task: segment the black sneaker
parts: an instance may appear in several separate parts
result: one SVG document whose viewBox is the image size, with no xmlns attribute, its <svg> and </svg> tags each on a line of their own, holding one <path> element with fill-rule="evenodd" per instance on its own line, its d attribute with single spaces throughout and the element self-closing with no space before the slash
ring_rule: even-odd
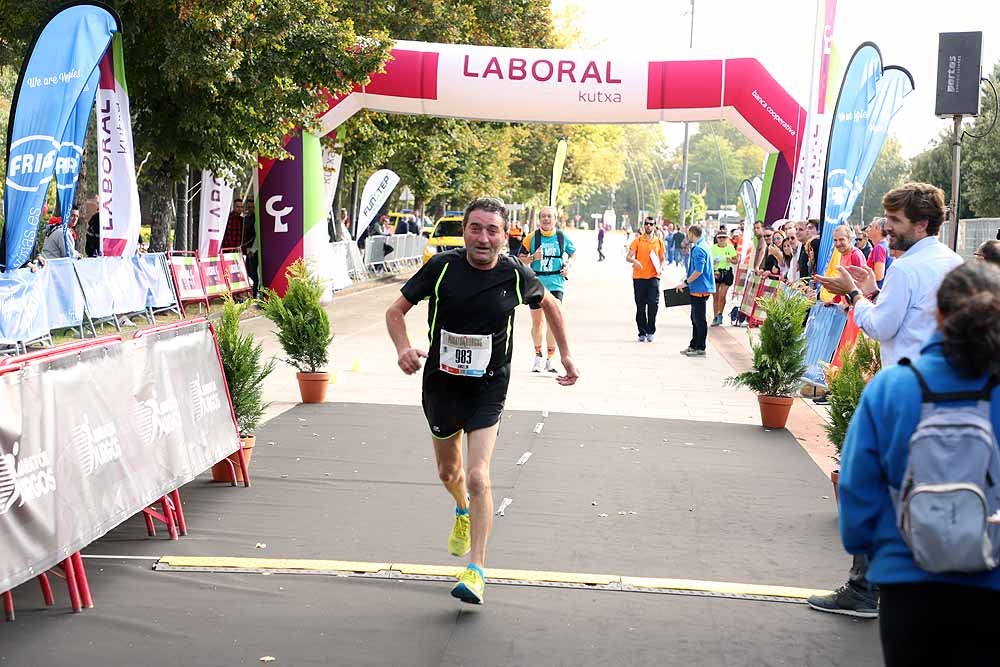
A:
<svg viewBox="0 0 1000 667">
<path fill-rule="evenodd" d="M 808 605 L 814 610 L 866 619 L 874 619 L 878 617 L 878 592 L 865 590 L 849 582 L 829 594 L 825 595 L 815 595 L 808 598 Z"/>
</svg>

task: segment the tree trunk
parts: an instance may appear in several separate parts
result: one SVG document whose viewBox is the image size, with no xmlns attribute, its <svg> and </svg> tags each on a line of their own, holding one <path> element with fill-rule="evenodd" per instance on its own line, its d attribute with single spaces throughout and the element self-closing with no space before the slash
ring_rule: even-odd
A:
<svg viewBox="0 0 1000 667">
<path fill-rule="evenodd" d="M 425 203 L 425 199 L 423 196 L 414 194 L 414 212 L 418 219 L 418 224 L 423 228 L 423 218 Z"/>
<path fill-rule="evenodd" d="M 88 218 L 85 214 L 85 206 L 88 196 L 87 188 L 88 182 L 88 160 L 90 149 L 90 143 L 86 142 L 83 148 L 83 152 L 80 158 L 80 169 L 73 204 L 79 211 L 80 215 L 73 229 L 75 236 L 75 249 L 82 256 L 86 256 L 85 250 L 86 244 L 86 234 Z"/>
<path fill-rule="evenodd" d="M 184 178 L 175 185 L 175 191 L 176 199 L 175 208 L 177 212 L 174 240 L 173 246 L 174 250 L 188 250 L 188 230 L 189 226 L 188 221 L 187 197 L 189 186 L 189 174 L 185 172 Z"/>
<path fill-rule="evenodd" d="M 166 252 L 169 248 L 168 242 L 169 232 L 175 219 L 173 188 L 173 182 L 166 174 L 159 172 L 154 175 L 151 183 L 148 188 L 148 198 L 145 203 L 151 218 L 151 229 L 149 247 L 150 252 Z"/>
</svg>

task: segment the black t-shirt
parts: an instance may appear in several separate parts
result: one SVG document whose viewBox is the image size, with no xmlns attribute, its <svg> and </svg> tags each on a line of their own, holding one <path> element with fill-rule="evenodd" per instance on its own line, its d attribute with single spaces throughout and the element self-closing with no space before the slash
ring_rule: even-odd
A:
<svg viewBox="0 0 1000 667">
<path fill-rule="evenodd" d="M 424 380 L 447 378 L 462 381 L 477 381 L 477 377 L 455 376 L 440 370 L 441 330 L 458 335 L 492 335 L 492 349 L 486 370 L 489 377 L 508 367 L 512 357 L 513 313 L 518 304 L 539 304 L 546 291 L 531 269 L 509 256 L 500 255 L 496 267 L 487 271 L 476 269 L 466 260 L 466 250 L 462 248 L 437 254 L 406 282 L 400 290 L 405 299 L 415 305 L 425 298 L 429 299 L 428 320 L 430 344 L 424 370 Z"/>
</svg>

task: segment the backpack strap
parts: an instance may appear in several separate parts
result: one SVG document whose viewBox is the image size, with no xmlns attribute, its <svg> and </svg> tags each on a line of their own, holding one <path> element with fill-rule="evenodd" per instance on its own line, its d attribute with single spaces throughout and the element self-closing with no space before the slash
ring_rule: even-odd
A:
<svg viewBox="0 0 1000 667">
<path fill-rule="evenodd" d="M 540 246 L 542 242 L 541 239 L 541 233 L 540 229 L 536 229 L 533 235 L 532 239 L 532 243 L 531 252 L 534 253 Z"/>
<path fill-rule="evenodd" d="M 898 365 L 909 367 L 914 374 L 921 389 L 921 399 L 923 403 L 936 403 L 966 401 L 977 401 L 990 402 L 992 393 L 996 387 L 1000 385 L 1000 377 L 993 375 L 989 378 L 985 386 L 979 390 L 975 390 L 952 392 L 932 392 L 923 376 L 912 363 L 909 358 L 901 358 Z"/>
<path fill-rule="evenodd" d="M 564 248 L 565 238 L 563 233 L 561 230 L 557 230 L 557 237 L 560 253 L 560 260 L 565 253 L 565 246 Z"/>
</svg>

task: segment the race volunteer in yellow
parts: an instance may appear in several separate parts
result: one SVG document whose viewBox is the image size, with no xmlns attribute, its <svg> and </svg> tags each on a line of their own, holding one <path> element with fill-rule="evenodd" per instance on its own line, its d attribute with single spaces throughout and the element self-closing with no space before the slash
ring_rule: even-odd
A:
<svg viewBox="0 0 1000 667">
<path fill-rule="evenodd" d="M 402 296 L 386 311 L 387 328 L 398 354 L 398 366 L 408 375 L 418 372 L 424 359 L 422 406 L 432 434 L 439 477 L 456 503 L 454 524 L 448 544 L 450 554 L 461 557 L 471 552 L 470 561 L 451 593 L 464 602 L 483 604 L 485 585 L 483 570 L 494 509 L 490 485 L 490 464 L 508 388 L 512 351 L 513 311 L 520 304 L 540 304 L 555 335 L 565 372 L 556 382 L 565 386 L 575 384 L 579 374 L 571 358 L 562 316 L 558 304 L 529 269 L 516 259 L 499 253 L 508 242 L 508 222 L 503 202 L 494 198 L 479 198 L 467 205 L 462 224 L 465 247 L 436 254 L 401 289 Z M 424 298 L 428 299 L 429 349 L 425 351 L 411 346 L 404 316 Z M 462 443 L 463 432 L 468 434 L 468 457 L 463 468 Z"/>
</svg>

